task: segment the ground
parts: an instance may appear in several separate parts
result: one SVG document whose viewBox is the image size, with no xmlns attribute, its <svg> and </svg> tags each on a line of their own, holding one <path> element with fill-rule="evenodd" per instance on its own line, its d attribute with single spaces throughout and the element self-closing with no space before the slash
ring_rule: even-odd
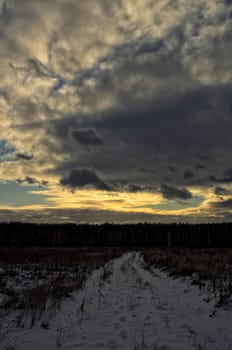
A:
<svg viewBox="0 0 232 350">
<path fill-rule="evenodd" d="M 79 349 L 83 350 L 98 349 L 117 349 L 138 350 L 142 349 L 161 350 L 186 350 L 190 349 L 207 350 L 228 350 L 232 348 L 232 334 L 231 330 L 232 314 L 228 308 L 216 308 L 214 298 L 206 298 L 206 291 L 193 284 L 191 278 L 173 278 L 159 268 L 148 268 L 144 262 L 142 253 L 136 252 L 130 252 L 114 259 L 104 265 L 92 271 L 80 290 L 74 292 L 61 302 L 59 310 L 52 314 L 44 312 L 32 327 L 16 326 L 17 311 L 2 315 L 0 333 L 0 350 L 36 350 Z"/>
</svg>

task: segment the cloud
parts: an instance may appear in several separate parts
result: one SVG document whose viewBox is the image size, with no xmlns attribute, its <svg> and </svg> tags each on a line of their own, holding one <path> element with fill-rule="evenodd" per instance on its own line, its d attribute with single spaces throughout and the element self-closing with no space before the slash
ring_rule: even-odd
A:
<svg viewBox="0 0 232 350">
<path fill-rule="evenodd" d="M 3 139 L 2 141 L 0 138 L 0 152 L 1 162 L 8 162 L 22 160 L 27 161 L 33 159 L 33 155 L 32 154 L 28 154 L 24 152 L 19 152 L 17 151 L 15 146 L 9 142 Z"/>
<path fill-rule="evenodd" d="M 164 215 L 144 213 L 143 211 L 139 212 L 124 212 L 108 210 L 80 209 L 45 208 L 47 209 L 33 210 L 8 210 L 0 209 L 0 221 L 2 222 L 6 221 L 29 222 L 54 223 L 60 223 L 71 222 L 79 224 L 84 223 L 103 223 L 107 222 L 120 223 L 131 223 L 144 222 L 163 223 L 172 222 L 170 223 L 188 222 L 199 223 L 199 217 L 179 215 L 168 215 L 168 218 Z M 201 222 L 217 222 L 217 218 L 212 215 L 212 216 L 201 217 Z M 232 215 L 228 214 L 225 217 L 230 220 Z"/>
<path fill-rule="evenodd" d="M 94 145 L 99 145 L 103 144 L 103 141 L 101 137 L 96 131 L 95 129 L 91 128 L 88 128 L 84 129 L 76 129 L 72 130 L 72 135 L 79 143 L 87 146 Z"/>
<path fill-rule="evenodd" d="M 175 173 L 178 171 L 177 169 L 172 166 L 169 166 L 167 167 L 170 172 Z"/>
<path fill-rule="evenodd" d="M 226 175 L 222 177 L 217 177 L 213 175 L 210 175 L 209 178 L 210 181 L 216 183 L 226 184 L 230 184 L 232 181 L 232 177 L 230 175 Z"/>
<path fill-rule="evenodd" d="M 129 192 L 141 192 L 145 189 L 141 186 L 136 184 L 129 184 L 126 186 L 126 190 Z"/>
<path fill-rule="evenodd" d="M 216 187 L 214 191 L 215 194 L 220 197 L 225 195 L 229 195 L 231 192 L 228 190 L 222 187 Z"/>
<path fill-rule="evenodd" d="M 34 185 L 45 186 L 49 185 L 49 182 L 45 180 L 39 180 L 35 178 L 28 176 L 24 177 L 26 178 L 21 179 L 17 179 L 17 183 L 25 185 L 25 184 L 28 185 Z"/>
<path fill-rule="evenodd" d="M 120 186 L 115 186 L 118 190 L 118 191 L 122 190 L 122 191 L 124 190 L 131 193 L 144 192 L 154 192 L 158 189 L 153 186 L 145 185 L 143 185 L 130 183 L 122 187 Z"/>
<path fill-rule="evenodd" d="M 178 199 L 187 200 L 192 198 L 192 195 L 190 191 L 185 188 L 178 188 L 164 184 L 162 184 L 160 188 L 160 191 L 165 199 Z"/>
<path fill-rule="evenodd" d="M 232 103 L 231 98 L 232 79 L 231 42 L 231 7 L 228 1 L 211 3 L 207 0 L 192 1 L 184 0 L 180 2 L 163 0 L 153 3 L 149 0 L 129 0 L 108 2 L 104 0 L 68 1 L 21 0 L 17 1 L 1 1 L 0 28 L 1 44 L 0 71 L 1 87 L 0 91 L 1 137 L 5 143 L 0 141 L 0 154 L 1 158 L 0 179 L 13 181 L 26 178 L 45 179 L 59 192 L 62 185 L 71 188 L 91 187 L 104 190 L 122 191 L 122 196 L 137 192 L 150 191 L 153 195 L 161 182 L 170 187 L 162 190 L 170 199 L 189 196 L 184 187 L 187 182 L 191 192 L 198 191 L 212 195 L 212 184 L 232 184 L 232 175 L 230 170 L 223 171 L 231 160 Z"/>
<path fill-rule="evenodd" d="M 186 180 L 191 179 L 195 176 L 194 172 L 190 171 L 192 170 L 186 169 L 184 172 L 184 179 Z"/>
<path fill-rule="evenodd" d="M 232 167 L 229 168 L 228 167 L 224 173 L 224 176 L 229 177 L 231 177 L 232 179 Z"/>
<path fill-rule="evenodd" d="M 29 160 L 33 159 L 33 155 L 31 155 L 23 153 L 16 153 L 16 158 L 20 160 Z"/>
<path fill-rule="evenodd" d="M 34 178 L 28 176 L 23 179 L 18 179 L 17 182 L 21 184 L 25 183 L 28 184 L 32 185 L 33 184 L 37 184 L 37 180 Z"/>
<path fill-rule="evenodd" d="M 78 188 L 82 188 L 87 186 L 91 186 L 99 190 L 103 190 L 108 191 L 112 190 L 112 187 L 106 183 L 101 179 L 100 178 L 94 170 L 89 168 L 77 168 L 71 170 L 68 175 L 63 177 L 60 181 L 61 185 L 70 187 L 74 189 Z"/>
<path fill-rule="evenodd" d="M 213 207 L 221 209 L 232 209 L 232 198 L 224 200 L 223 201 L 217 202 L 212 203 Z"/>
<path fill-rule="evenodd" d="M 227 168 L 224 172 L 222 177 L 217 177 L 213 175 L 211 175 L 209 176 L 209 180 L 216 183 L 227 184 L 228 184 L 232 183 L 232 168 Z"/>
<path fill-rule="evenodd" d="M 201 164 L 196 164 L 195 167 L 197 170 L 205 169 L 206 168 L 205 165 Z"/>
</svg>

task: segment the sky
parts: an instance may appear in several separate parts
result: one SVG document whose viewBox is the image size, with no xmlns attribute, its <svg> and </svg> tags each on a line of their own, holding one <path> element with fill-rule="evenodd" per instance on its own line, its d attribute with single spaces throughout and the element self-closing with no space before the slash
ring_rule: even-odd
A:
<svg viewBox="0 0 232 350">
<path fill-rule="evenodd" d="M 213 222 L 230 221 L 232 217 L 232 50 L 232 0 L 226 0 L 78 0 L 0 0 L 0 221 L 77 222 Z"/>
</svg>

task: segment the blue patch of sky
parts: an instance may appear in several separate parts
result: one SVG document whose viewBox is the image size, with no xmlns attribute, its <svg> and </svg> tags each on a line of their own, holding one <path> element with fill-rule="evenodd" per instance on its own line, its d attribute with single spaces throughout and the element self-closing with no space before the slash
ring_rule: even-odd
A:
<svg viewBox="0 0 232 350">
<path fill-rule="evenodd" d="M 0 15 L 0 20 L 5 19 L 5 18 L 7 15 L 7 4 L 5 0 L 2 4 Z"/>
<path fill-rule="evenodd" d="M 118 59 L 119 57 L 123 58 L 140 56 L 146 54 L 154 54 L 162 49 L 164 45 L 164 41 L 161 39 L 156 39 L 152 41 L 147 41 L 143 38 L 137 41 L 125 43 L 114 48 L 111 53 L 103 57 L 90 68 L 85 70 L 80 71 L 75 73 L 75 78 L 70 80 L 66 79 L 52 71 L 53 70 L 48 69 L 50 73 L 50 77 L 56 80 L 49 93 L 49 97 L 51 97 L 62 89 L 64 85 L 72 85 L 72 84 L 81 86 L 86 80 L 90 80 L 96 78 L 101 68 L 102 64 L 106 63 L 111 62 Z"/>
<path fill-rule="evenodd" d="M 71 81 L 65 81 L 64 83 L 70 84 L 81 85 L 87 80 L 90 80 L 96 78 L 101 68 L 102 64 L 110 62 L 115 61 L 120 58 L 137 57 L 146 54 L 154 54 L 162 49 L 164 45 L 164 41 L 160 39 L 156 39 L 152 41 L 147 41 L 142 39 L 137 41 L 125 43 L 114 48 L 111 53 L 102 58 L 90 68 L 77 73 L 75 78 Z M 54 86 L 51 90 L 54 91 Z"/>
<path fill-rule="evenodd" d="M 19 207 L 29 205 L 54 206 L 48 201 L 48 200 L 46 196 L 39 193 L 42 189 L 38 186 L 25 186 L 17 184 L 16 182 L 11 181 L 9 182 L 0 182 L 0 205 L 5 206 L 15 207 Z M 36 191 L 38 193 L 29 193 L 32 191 Z"/>
<path fill-rule="evenodd" d="M 159 204 L 149 205 L 139 206 L 135 208 L 147 208 L 157 210 L 168 210 L 173 211 L 191 208 L 196 208 L 200 206 L 203 202 L 206 199 L 202 196 L 196 196 L 188 200 L 182 201 L 184 200 L 168 200 L 163 202 Z"/>
<path fill-rule="evenodd" d="M 53 78 L 56 80 L 54 84 L 50 90 L 49 97 L 51 97 L 58 92 L 59 92 L 60 89 L 62 89 L 62 87 L 68 83 L 68 81 L 60 76 L 54 73 L 52 73 L 51 76 Z"/>
<path fill-rule="evenodd" d="M 0 140 L 0 162 L 3 162 L 4 161 L 4 157 L 16 151 L 15 147 L 10 144 L 6 141 L 4 140 Z"/>
<path fill-rule="evenodd" d="M 55 93 L 61 89 L 66 83 L 66 80 L 60 77 L 56 76 L 55 77 L 56 81 L 51 90 L 51 94 L 50 92 L 51 95 Z"/>
<path fill-rule="evenodd" d="M 204 201 L 204 197 L 202 196 L 197 196 L 185 201 L 170 200 L 159 204 L 149 206 L 149 208 L 153 209 L 164 210 L 178 210 L 190 208 L 196 208 L 200 206 L 203 202 Z"/>
</svg>

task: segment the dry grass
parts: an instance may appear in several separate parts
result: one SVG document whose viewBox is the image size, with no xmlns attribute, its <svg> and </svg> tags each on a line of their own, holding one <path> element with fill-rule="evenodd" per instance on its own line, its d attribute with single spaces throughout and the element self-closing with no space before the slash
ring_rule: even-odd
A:
<svg viewBox="0 0 232 350">
<path fill-rule="evenodd" d="M 14 249 L 0 249 L 0 300 L 2 295 L 6 296 L 0 303 L 0 312 L 7 312 L 14 310 L 19 311 L 19 324 L 23 324 L 24 320 L 30 315 L 30 321 L 32 326 L 36 319 L 46 310 L 54 310 L 58 308 L 62 300 L 72 296 L 72 292 L 81 288 L 87 277 L 93 270 L 103 266 L 110 260 L 120 255 L 128 249 L 110 248 L 80 248 L 58 248 L 46 249 L 42 248 Z M 144 255 L 145 264 L 147 268 L 156 267 L 164 269 L 172 276 L 191 276 L 192 282 L 215 297 L 218 306 L 228 305 L 232 294 L 232 249 L 199 249 L 177 248 L 170 249 L 160 248 L 147 248 L 142 250 Z M 102 277 L 103 281 L 109 280 L 111 270 L 103 268 Z"/>
<path fill-rule="evenodd" d="M 232 294 L 232 249 L 199 249 L 177 248 L 163 249 L 156 248 L 144 250 L 144 257 L 147 267 L 156 267 L 164 269 L 172 276 L 192 276 L 192 283 L 197 285 L 201 288 L 205 288 L 210 292 L 212 292 L 217 301 L 217 306 L 223 306 L 229 304 Z"/>
<path fill-rule="evenodd" d="M 110 260 L 121 254 L 121 251 L 117 249 L 100 249 L 96 250 L 90 249 L 49 249 L 32 248 L 28 249 L 0 249 L 0 294 L 4 295 L 5 299 L 0 305 L 1 312 L 8 312 L 15 309 L 18 313 L 18 325 L 23 325 L 26 318 L 32 326 L 45 310 L 52 312 L 60 307 L 60 302 L 65 298 L 71 297 L 73 291 L 80 289 L 88 276 L 93 270 L 105 265 Z"/>
</svg>

